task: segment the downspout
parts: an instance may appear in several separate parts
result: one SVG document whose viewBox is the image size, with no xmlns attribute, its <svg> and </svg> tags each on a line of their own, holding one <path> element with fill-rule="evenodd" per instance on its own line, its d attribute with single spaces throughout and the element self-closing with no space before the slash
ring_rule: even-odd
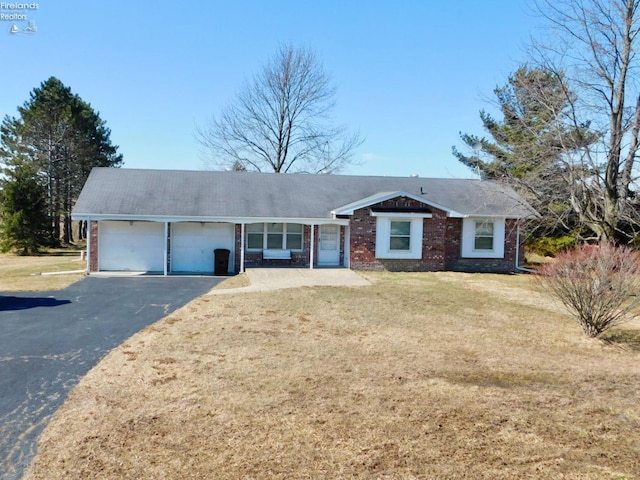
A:
<svg viewBox="0 0 640 480">
<path fill-rule="evenodd" d="M 245 222 L 241 223 L 241 232 L 240 253 L 240 264 L 239 273 L 244 273 L 245 269 L 244 267 L 245 261 L 245 223 L 243 223 Z"/>
<path fill-rule="evenodd" d="M 520 238 L 520 222 L 517 222 L 516 239 L 515 265 L 515 269 L 519 271 L 521 271 L 529 273 L 534 273 L 535 271 L 534 269 L 530 269 L 519 265 Z"/>
</svg>

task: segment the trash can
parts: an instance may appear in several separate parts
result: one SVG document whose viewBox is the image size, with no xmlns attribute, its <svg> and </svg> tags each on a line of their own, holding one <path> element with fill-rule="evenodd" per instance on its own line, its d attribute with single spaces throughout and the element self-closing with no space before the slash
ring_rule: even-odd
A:
<svg viewBox="0 0 640 480">
<path fill-rule="evenodd" d="M 229 268 L 229 262 L 230 250 L 226 249 L 214 249 L 214 275 L 227 275 Z"/>
</svg>

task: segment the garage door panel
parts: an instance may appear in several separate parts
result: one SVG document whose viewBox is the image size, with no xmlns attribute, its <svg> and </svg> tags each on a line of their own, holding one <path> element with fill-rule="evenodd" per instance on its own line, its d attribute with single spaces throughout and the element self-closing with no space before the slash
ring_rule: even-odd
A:
<svg viewBox="0 0 640 480">
<path fill-rule="evenodd" d="M 100 270 L 111 271 L 164 271 L 164 224 L 152 222 L 130 222 L 106 221 L 100 223 L 99 242 L 99 256 Z"/>
<path fill-rule="evenodd" d="M 233 252 L 234 240 L 234 225 L 223 223 L 206 223 L 187 222 L 171 224 L 171 271 L 176 272 L 189 272 L 214 273 L 214 249 L 224 248 Z M 233 267 L 232 256 L 230 262 L 230 271 Z"/>
</svg>

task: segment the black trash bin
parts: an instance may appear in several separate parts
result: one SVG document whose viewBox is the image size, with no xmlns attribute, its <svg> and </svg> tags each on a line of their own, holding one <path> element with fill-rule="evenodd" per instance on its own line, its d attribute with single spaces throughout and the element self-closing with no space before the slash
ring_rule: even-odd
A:
<svg viewBox="0 0 640 480">
<path fill-rule="evenodd" d="M 214 275 L 227 275 L 229 268 L 229 262 L 230 250 L 226 249 L 214 249 Z"/>
</svg>

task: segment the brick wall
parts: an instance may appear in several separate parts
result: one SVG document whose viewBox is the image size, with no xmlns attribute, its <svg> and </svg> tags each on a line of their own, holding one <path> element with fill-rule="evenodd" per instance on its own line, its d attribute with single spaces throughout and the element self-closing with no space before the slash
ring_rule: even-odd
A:
<svg viewBox="0 0 640 480">
<path fill-rule="evenodd" d="M 371 208 L 367 207 L 354 212 L 351 221 L 351 247 L 350 268 L 357 270 L 418 271 L 439 271 L 443 270 L 477 272 L 515 272 L 516 252 L 517 220 L 507 220 L 505 227 L 505 247 L 504 258 L 498 259 L 461 258 L 462 219 L 447 218 L 445 211 L 432 208 L 432 218 L 423 219 L 422 258 L 413 260 L 379 259 L 375 258 L 376 218 L 370 215 Z M 396 198 L 371 207 L 425 207 L 421 203 L 409 198 Z M 520 251 L 519 258 L 522 259 L 524 254 L 523 238 L 521 235 L 519 247 Z"/>
<path fill-rule="evenodd" d="M 235 253 L 234 258 L 234 266 L 233 271 L 236 273 L 240 272 L 241 250 L 241 225 L 236 224 L 234 230 L 234 251 Z"/>
<path fill-rule="evenodd" d="M 90 255 L 89 262 L 89 272 L 98 272 L 98 253 L 99 249 L 98 236 L 98 221 L 92 221 L 89 228 L 90 244 L 90 252 L 87 253 Z"/>
<path fill-rule="evenodd" d="M 446 233 L 447 219 L 444 211 L 432 208 L 432 218 L 425 218 L 423 222 L 422 259 L 376 259 L 375 254 L 376 232 L 376 218 L 370 215 L 371 208 L 367 207 L 354 212 L 351 221 L 351 237 L 350 242 L 351 248 L 350 267 L 355 270 L 421 271 L 437 271 L 445 269 L 446 239 Z M 415 200 L 404 197 L 400 197 L 376 204 L 371 207 L 403 207 L 424 208 L 424 204 Z"/>
<path fill-rule="evenodd" d="M 375 228 L 376 222 L 375 218 L 369 215 L 368 210 L 362 209 L 355 211 L 351 217 L 350 224 L 350 268 L 357 270 L 373 270 L 375 269 L 383 270 L 382 264 L 376 269 L 375 249 Z"/>
<path fill-rule="evenodd" d="M 446 270 L 453 271 L 484 272 L 500 272 L 504 273 L 516 271 L 516 254 L 517 232 L 518 224 L 517 220 L 507 219 L 505 227 L 505 241 L 504 258 L 497 259 L 491 258 L 486 259 L 478 258 L 464 258 L 460 257 L 461 251 L 462 219 L 448 218 L 447 231 L 448 237 L 446 259 Z M 519 257 L 521 264 L 524 257 L 524 236 L 520 235 Z"/>
</svg>

